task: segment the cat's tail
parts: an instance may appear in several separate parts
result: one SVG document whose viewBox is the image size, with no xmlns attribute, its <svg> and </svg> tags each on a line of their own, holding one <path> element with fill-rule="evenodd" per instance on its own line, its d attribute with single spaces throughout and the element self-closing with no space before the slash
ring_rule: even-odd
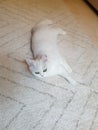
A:
<svg viewBox="0 0 98 130">
<path fill-rule="evenodd" d="M 45 20 L 40 22 L 36 24 L 35 25 L 31 30 L 31 34 L 33 34 L 34 31 L 38 28 L 42 27 L 46 27 L 52 24 L 53 24 L 52 20 L 47 19 Z"/>
<path fill-rule="evenodd" d="M 42 21 L 37 24 L 38 28 L 40 26 L 44 26 L 51 25 L 53 23 L 52 20 L 46 19 L 47 20 Z"/>
<path fill-rule="evenodd" d="M 36 30 L 38 28 L 43 27 L 47 27 L 47 26 L 52 24 L 53 23 L 52 20 L 47 19 L 45 20 L 40 22 L 35 25 L 32 29 L 32 31 Z"/>
</svg>

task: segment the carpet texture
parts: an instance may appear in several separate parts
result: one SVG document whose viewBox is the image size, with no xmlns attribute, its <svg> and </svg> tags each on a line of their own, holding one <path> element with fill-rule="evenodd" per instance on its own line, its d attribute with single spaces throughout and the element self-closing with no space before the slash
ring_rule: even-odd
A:
<svg viewBox="0 0 98 130">
<path fill-rule="evenodd" d="M 71 13 L 63 0 L 0 0 L 0 130 L 98 130 L 98 49 L 94 45 L 88 36 Z M 62 54 L 67 60 L 73 70 L 72 76 L 76 80 L 80 82 L 78 86 L 73 86 L 61 77 L 57 76 L 49 78 L 42 80 L 37 79 L 31 75 L 29 71 L 25 62 L 26 55 L 31 55 L 29 44 L 30 38 L 30 31 L 36 22 L 49 18 L 54 21 L 53 27 L 61 27 L 67 32 L 66 36 L 61 36 L 59 39 L 58 45 Z"/>
</svg>

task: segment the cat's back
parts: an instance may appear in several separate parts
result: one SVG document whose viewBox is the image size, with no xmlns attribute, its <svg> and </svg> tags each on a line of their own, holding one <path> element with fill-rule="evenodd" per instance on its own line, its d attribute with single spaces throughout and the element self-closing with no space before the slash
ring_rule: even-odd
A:
<svg viewBox="0 0 98 130">
<path fill-rule="evenodd" d="M 36 52 L 39 53 L 46 53 L 48 56 L 48 53 L 55 51 L 57 51 L 57 37 L 53 29 L 52 29 L 48 27 L 43 27 L 36 29 L 33 34 L 32 39 L 32 46 L 35 54 Z"/>
<path fill-rule="evenodd" d="M 45 43 L 46 42 L 47 44 L 48 40 L 50 42 L 56 40 L 56 37 L 55 30 L 49 27 L 39 27 L 41 28 L 37 28 L 34 32 L 33 35 L 32 40 L 34 44 L 41 44 L 41 42 Z"/>
</svg>

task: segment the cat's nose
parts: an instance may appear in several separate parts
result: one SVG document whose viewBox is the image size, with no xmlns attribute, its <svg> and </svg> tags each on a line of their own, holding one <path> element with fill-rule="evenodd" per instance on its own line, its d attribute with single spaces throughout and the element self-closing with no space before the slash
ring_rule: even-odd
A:
<svg viewBox="0 0 98 130">
<path fill-rule="evenodd" d="M 43 77 L 44 77 L 44 74 L 39 74 Z"/>
</svg>

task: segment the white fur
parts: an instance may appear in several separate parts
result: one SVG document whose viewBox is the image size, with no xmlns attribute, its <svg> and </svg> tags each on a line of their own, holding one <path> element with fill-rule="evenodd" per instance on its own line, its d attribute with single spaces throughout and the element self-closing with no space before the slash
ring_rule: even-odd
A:
<svg viewBox="0 0 98 130">
<path fill-rule="evenodd" d="M 42 67 L 41 66 L 42 62 L 40 60 L 40 63 L 36 63 L 38 67 L 35 69 L 40 68 L 37 70 L 40 71 L 40 74 L 38 74 L 36 75 L 35 72 L 34 68 L 32 64 L 33 64 L 31 59 L 28 59 L 26 60 L 33 75 L 34 74 L 36 76 L 42 78 L 43 77 L 48 77 L 56 75 L 60 75 L 67 79 L 67 80 L 73 84 L 77 83 L 69 76 L 69 73 L 73 72 L 72 71 L 72 70 L 66 61 L 64 61 L 59 52 L 57 44 L 57 39 L 59 34 L 63 35 L 66 34 L 62 29 L 58 28 L 55 29 L 49 26 L 49 25 L 53 23 L 52 22 L 51 20 L 47 20 L 43 21 L 35 26 L 33 29 L 34 30 L 32 38 L 32 45 L 34 57 L 37 57 L 38 55 L 45 56 L 45 55 L 47 56 L 47 60 L 45 64 L 47 68 L 47 72 L 43 73 L 41 73 L 42 70 L 41 71 Z M 33 61 L 34 63 L 34 60 Z"/>
</svg>

